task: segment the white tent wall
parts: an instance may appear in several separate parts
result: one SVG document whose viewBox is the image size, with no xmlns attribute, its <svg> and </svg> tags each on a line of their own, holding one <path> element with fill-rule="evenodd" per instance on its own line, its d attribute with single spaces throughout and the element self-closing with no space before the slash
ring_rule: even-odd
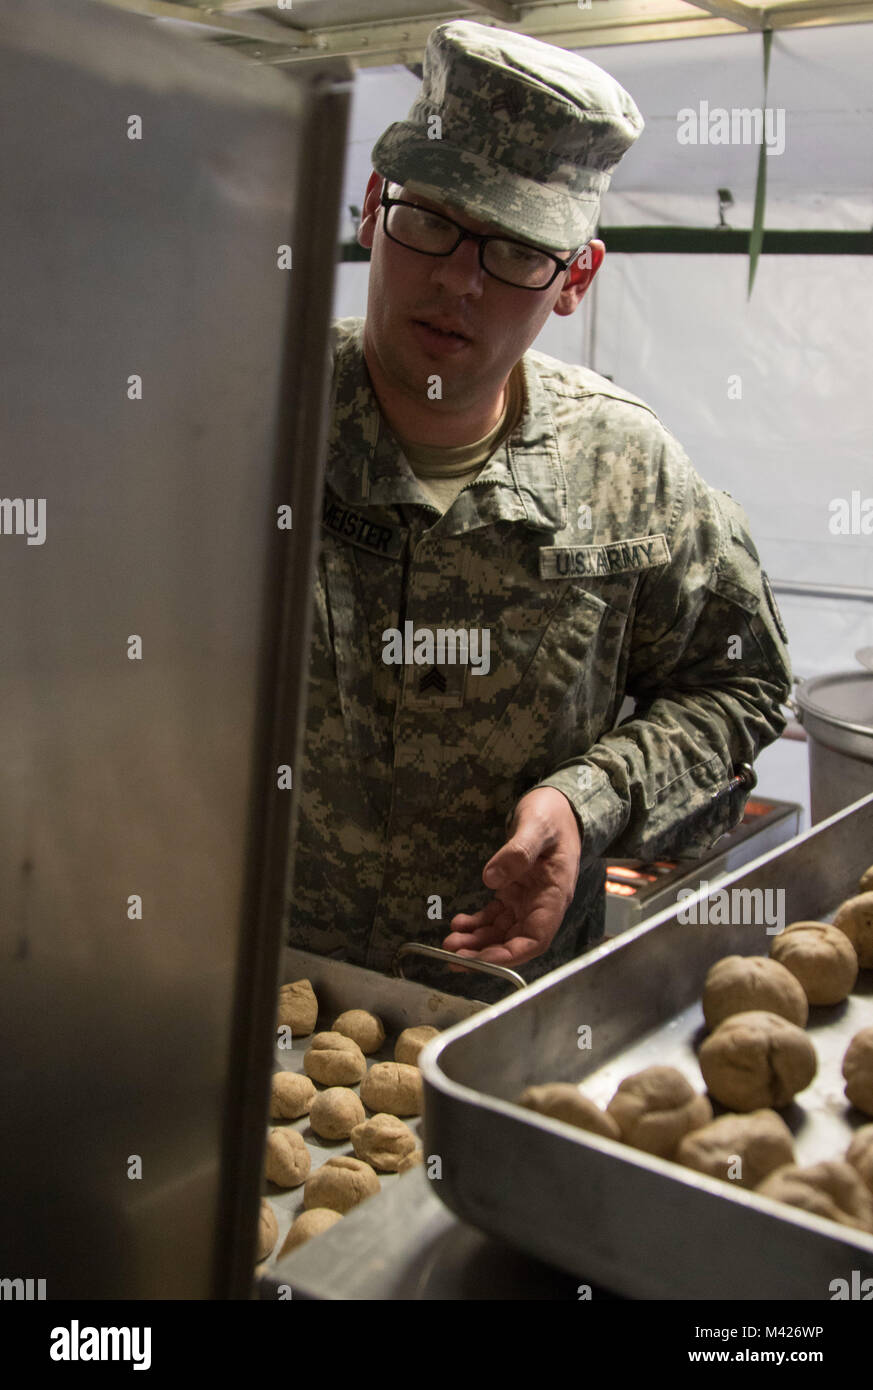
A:
<svg viewBox="0 0 873 1390">
<path fill-rule="evenodd" d="M 591 292 L 575 316 L 550 319 L 534 346 L 565 361 L 584 362 L 651 404 L 708 481 L 731 492 L 747 510 L 762 560 L 772 579 L 873 589 L 873 534 L 833 534 L 832 502 L 873 496 L 873 393 L 870 382 L 873 311 L 870 257 L 831 255 L 762 255 L 752 297 L 747 301 L 748 259 L 743 255 L 609 253 Z M 644 133 L 622 162 L 603 203 L 602 226 L 658 225 L 713 228 L 718 220 L 717 188 L 730 188 L 735 202 L 725 212 L 729 226 L 746 229 L 751 223 L 758 155 L 755 144 L 679 144 L 677 115 L 682 109 L 751 108 L 763 105 L 762 41 L 760 34 L 591 49 L 588 56 L 627 86 L 647 120 Z M 768 106 L 784 110 L 785 151 L 767 156 L 767 229 L 868 230 L 873 226 L 873 99 L 869 77 L 873 58 L 873 25 L 777 32 L 772 46 Z M 851 668 L 856 647 L 873 644 L 873 603 L 781 595 L 795 671 L 800 677 Z M 357 74 L 343 204 L 361 206 L 374 142 L 386 125 L 405 117 L 420 85 L 406 68 L 366 69 Z M 809 805 L 805 744 L 782 741 L 758 760 L 760 792 Z M 366 313 L 367 263 L 345 263 L 338 277 L 334 308 L 337 315 Z M 341 234 L 347 239 L 355 225 L 349 213 Z"/>
<path fill-rule="evenodd" d="M 751 301 L 746 303 L 747 260 L 735 256 L 623 255 L 608 257 L 598 282 L 595 367 L 650 403 L 708 481 L 731 492 L 747 510 L 762 560 L 772 579 L 864 587 L 873 592 L 873 535 L 832 534 L 830 502 L 856 492 L 873 497 L 873 393 L 870 388 L 870 353 L 873 342 L 873 304 L 868 257 L 762 256 Z M 851 664 L 856 646 L 873 643 L 873 604 L 785 596 L 781 599 L 797 675 L 810 676 Z"/>
</svg>

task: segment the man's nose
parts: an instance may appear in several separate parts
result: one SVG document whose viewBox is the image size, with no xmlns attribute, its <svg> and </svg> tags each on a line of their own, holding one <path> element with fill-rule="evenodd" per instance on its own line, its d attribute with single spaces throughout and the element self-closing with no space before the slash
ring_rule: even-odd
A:
<svg viewBox="0 0 873 1390">
<path fill-rule="evenodd" d="M 481 295 L 484 285 L 485 273 L 481 266 L 479 258 L 479 244 L 471 239 L 465 238 L 450 256 L 435 258 L 431 280 L 455 295 Z"/>
</svg>

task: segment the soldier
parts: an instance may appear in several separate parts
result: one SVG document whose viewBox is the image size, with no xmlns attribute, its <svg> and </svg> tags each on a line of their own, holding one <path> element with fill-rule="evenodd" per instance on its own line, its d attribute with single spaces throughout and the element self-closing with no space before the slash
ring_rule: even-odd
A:
<svg viewBox="0 0 873 1390">
<path fill-rule="evenodd" d="M 701 852 L 739 820 L 754 774 L 739 771 L 783 730 L 790 671 L 781 619 L 739 505 L 706 484 L 649 406 L 597 374 L 529 349 L 549 315 L 575 311 L 604 258 L 603 242 L 590 240 L 612 169 L 643 128 L 634 101 L 607 73 L 581 57 L 511 32 L 453 21 L 430 33 L 421 94 L 405 120 L 391 125 L 375 145 L 358 240 L 372 252 L 366 317 L 335 324 L 333 397 L 288 942 L 387 972 L 399 945 L 413 939 L 517 969 L 529 980 L 580 954 L 604 935 L 604 851 L 622 857 Z M 480 998 L 496 997 L 485 977 L 439 970 L 425 978 Z M 626 696 L 636 707 L 616 728 Z"/>
</svg>

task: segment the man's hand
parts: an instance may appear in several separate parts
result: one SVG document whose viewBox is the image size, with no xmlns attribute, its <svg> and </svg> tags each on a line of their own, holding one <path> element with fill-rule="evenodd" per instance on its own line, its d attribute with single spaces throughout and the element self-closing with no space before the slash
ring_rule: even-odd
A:
<svg viewBox="0 0 873 1390">
<path fill-rule="evenodd" d="M 446 950 L 501 965 L 516 966 L 532 959 L 548 949 L 574 896 L 581 856 L 581 842 L 577 820 L 568 799 L 554 787 L 535 788 L 519 801 L 508 842 L 490 859 L 483 872 L 483 883 L 495 891 L 495 898 L 476 915 L 457 914 L 449 924 L 453 929 L 442 943 Z"/>
</svg>

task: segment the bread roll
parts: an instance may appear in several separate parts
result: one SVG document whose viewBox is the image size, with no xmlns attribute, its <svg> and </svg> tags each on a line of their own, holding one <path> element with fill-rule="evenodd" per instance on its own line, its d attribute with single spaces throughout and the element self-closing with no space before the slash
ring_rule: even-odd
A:
<svg viewBox="0 0 873 1390">
<path fill-rule="evenodd" d="M 403 1063 L 374 1063 L 361 1084 L 361 1097 L 367 1107 L 372 1111 L 403 1117 L 421 1114 L 423 1099 L 423 1087 L 421 1074 L 417 1068 Z"/>
<path fill-rule="evenodd" d="M 305 979 L 285 984 L 279 990 L 278 1024 L 291 1027 L 292 1036 L 302 1036 L 312 1033 L 317 1021 L 318 1007 L 317 1000 L 309 980 Z"/>
<path fill-rule="evenodd" d="M 680 1142 L 676 1155 L 677 1162 L 696 1171 L 734 1183 L 743 1188 L 754 1189 L 771 1171 L 794 1162 L 793 1137 L 785 1122 L 773 1110 L 761 1109 L 745 1115 L 727 1114 L 685 1136 Z"/>
<path fill-rule="evenodd" d="M 385 1041 L 385 1030 L 382 1021 L 375 1015 L 365 1010 L 356 1009 L 344 1012 L 335 1020 L 332 1030 L 353 1040 L 365 1056 L 377 1052 Z"/>
<path fill-rule="evenodd" d="M 787 1105 L 795 1095 L 809 1085 L 816 1073 L 817 1061 L 812 1043 L 801 1029 L 779 1016 L 765 1011 L 750 1011 L 729 1016 L 702 1043 L 699 1054 L 700 1067 L 710 1093 L 722 1104 L 731 1109 L 744 1112 Z"/>
<path fill-rule="evenodd" d="M 304 1187 L 304 1208 L 308 1210 L 317 1207 L 326 1207 L 342 1214 L 381 1189 L 381 1185 L 372 1167 L 359 1159 L 349 1156 L 337 1156 L 329 1159 L 308 1178 Z"/>
<path fill-rule="evenodd" d="M 621 1132 L 615 1119 L 603 1111 L 592 1101 L 581 1093 L 576 1086 L 568 1083 L 549 1083 L 527 1087 L 518 1098 L 518 1104 L 539 1113 L 590 1132 L 594 1132 L 617 1141 L 621 1139 Z"/>
<path fill-rule="evenodd" d="M 790 1166 L 775 1170 L 757 1188 L 758 1193 L 834 1221 L 842 1225 L 873 1233 L 873 1199 L 855 1169 L 847 1163 L 838 1161 L 824 1161 L 806 1168 Z"/>
<path fill-rule="evenodd" d="M 856 1033 L 849 1044 L 843 1060 L 842 1073 L 846 1081 L 845 1092 L 847 1099 L 866 1115 L 873 1116 L 873 1027 L 867 1027 Z"/>
<path fill-rule="evenodd" d="M 631 1146 L 667 1159 L 672 1158 L 681 1139 L 688 1133 L 712 1120 L 712 1109 L 707 1097 L 696 1092 L 679 1070 L 666 1066 L 652 1066 L 624 1079 L 607 1107 L 607 1113 L 617 1124 L 623 1141 Z"/>
<path fill-rule="evenodd" d="M 844 932 L 851 943 L 857 956 L 859 966 L 864 969 L 873 968 L 873 891 L 868 891 L 851 898 L 842 903 L 834 917 L 834 927 Z"/>
<path fill-rule="evenodd" d="M 314 1035 L 303 1059 L 305 1073 L 316 1081 L 328 1087 L 354 1085 L 364 1077 L 367 1065 L 364 1055 L 353 1040 L 330 1030 Z"/>
<path fill-rule="evenodd" d="M 327 1140 L 345 1140 L 349 1138 L 355 1126 L 364 1120 L 365 1116 L 364 1108 L 357 1094 L 347 1087 L 336 1086 L 319 1093 L 313 1101 L 310 1113 L 310 1124 L 315 1133 L 320 1137 Z"/>
<path fill-rule="evenodd" d="M 757 956 L 745 957 L 733 955 L 716 962 L 706 976 L 703 994 L 703 1011 L 708 1028 L 712 1030 L 727 1017 L 740 1012 L 762 1010 L 780 1015 L 801 1028 L 806 1026 L 809 1011 L 807 997 L 797 978 L 776 960 Z"/>
<path fill-rule="evenodd" d="M 857 956 L 847 936 L 835 927 L 819 922 L 798 922 L 787 926 L 782 934 L 774 938 L 771 947 L 771 957 L 782 964 L 798 979 L 811 1005 L 830 1005 L 840 1002 L 848 996 L 856 982 L 858 970 Z"/>
</svg>

